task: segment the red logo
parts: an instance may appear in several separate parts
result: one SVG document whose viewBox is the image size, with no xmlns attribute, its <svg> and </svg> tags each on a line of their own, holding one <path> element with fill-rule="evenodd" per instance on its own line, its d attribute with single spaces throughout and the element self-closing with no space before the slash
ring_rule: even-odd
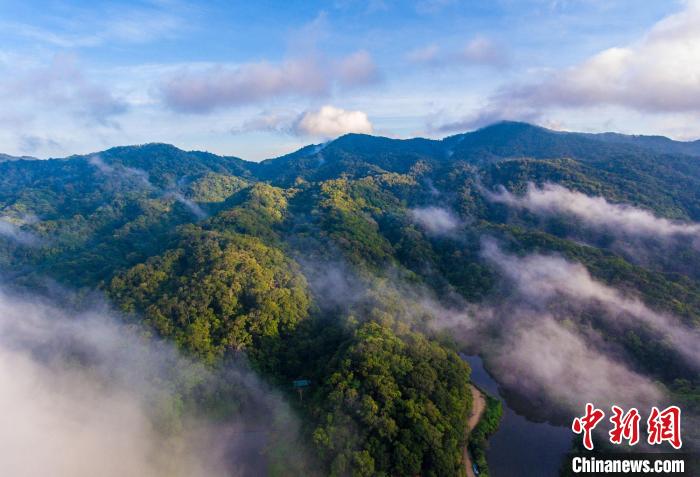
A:
<svg viewBox="0 0 700 477">
<path fill-rule="evenodd" d="M 653 407 L 647 420 L 648 445 L 655 445 L 667 442 L 676 449 L 680 449 L 682 445 L 681 432 L 681 409 L 677 406 L 669 406 L 661 412 L 657 407 Z M 633 446 L 639 442 L 640 438 L 639 426 L 641 418 L 640 413 L 635 407 L 626 412 L 618 406 L 614 405 L 611 407 L 613 414 L 609 420 L 613 425 L 612 429 L 608 432 L 610 442 L 618 445 L 626 441 L 628 445 Z M 590 451 L 594 449 L 592 434 L 595 428 L 606 415 L 603 411 L 594 407 L 593 403 L 587 403 L 584 416 L 574 418 L 571 428 L 574 433 L 583 435 L 583 446 Z"/>
<path fill-rule="evenodd" d="M 620 407 L 613 405 L 612 410 L 614 414 L 610 419 L 614 426 L 609 432 L 610 442 L 614 444 L 621 444 L 623 439 L 627 440 L 630 446 L 636 445 L 639 440 L 639 426 L 640 416 L 637 409 L 633 408 L 625 414 Z"/>
<path fill-rule="evenodd" d="M 651 445 L 660 444 L 665 441 L 669 442 L 675 449 L 681 449 L 682 443 L 680 429 L 680 423 L 681 411 L 679 407 L 675 406 L 670 406 L 661 412 L 657 407 L 652 407 L 651 413 L 647 421 L 648 437 L 648 443 Z"/>
<path fill-rule="evenodd" d="M 593 404 L 587 402 L 586 407 L 586 414 L 582 417 L 575 418 L 572 424 L 572 429 L 574 433 L 579 434 L 584 433 L 583 443 L 587 450 L 593 450 L 592 431 L 602 419 L 606 416 L 602 410 L 594 408 Z"/>
</svg>

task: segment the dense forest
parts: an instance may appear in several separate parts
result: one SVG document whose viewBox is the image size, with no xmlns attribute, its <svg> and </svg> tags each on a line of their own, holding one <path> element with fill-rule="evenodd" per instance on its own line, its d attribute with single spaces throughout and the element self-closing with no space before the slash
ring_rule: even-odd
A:
<svg viewBox="0 0 700 477">
<path fill-rule="evenodd" d="M 0 263 L 4 276 L 19 286 L 46 287 L 48 279 L 75 290 L 101 290 L 129 322 L 142 324 L 151 335 L 173 341 L 183 352 L 214 368 L 235 356 L 245 355 L 256 373 L 285 395 L 304 420 L 303 432 L 319 459 L 317 473 L 341 476 L 464 475 L 463 448 L 481 442 L 496 428 L 501 404 L 490 400 L 486 418 L 470 440 L 464 427 L 471 408 L 470 370 L 458 352 L 480 353 L 514 399 L 543 419 L 564 423 L 579 406 L 563 393 L 551 392 L 544 380 L 524 389 L 514 385 L 519 379 L 505 377 L 510 337 L 548 315 L 558 331 L 596 344 L 614 365 L 646 380 L 668 400 L 684 407 L 688 445 L 697 445 L 697 417 L 700 413 L 699 341 L 700 307 L 700 159 L 692 147 L 636 136 L 560 133 L 521 123 L 500 123 L 480 130 L 435 141 L 426 139 L 398 140 L 354 134 L 259 163 L 156 144 L 115 148 L 95 154 L 57 159 L 0 161 Z M 587 295 L 549 279 L 563 268 L 564 278 L 578 272 L 593 290 Z M 294 380 L 309 381 L 299 401 Z M 485 470 L 484 452 L 476 456 Z"/>
</svg>

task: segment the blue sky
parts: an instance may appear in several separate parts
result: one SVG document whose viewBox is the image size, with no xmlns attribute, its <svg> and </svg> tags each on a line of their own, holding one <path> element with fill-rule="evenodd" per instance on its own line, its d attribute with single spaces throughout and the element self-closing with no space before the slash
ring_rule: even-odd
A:
<svg viewBox="0 0 700 477">
<path fill-rule="evenodd" d="M 0 151 L 48 157 L 95 151 L 116 145 L 163 141 L 188 149 L 202 149 L 256 160 L 282 154 L 308 143 L 323 141 L 346 132 L 365 132 L 396 137 L 439 137 L 476 128 L 500 119 L 525 120 L 557 129 L 662 134 L 686 140 L 700 136 L 700 1 L 558 0 L 427 0 L 408 2 L 393 0 L 341 0 L 321 2 L 235 1 L 190 2 L 174 0 L 126 2 L 0 1 Z"/>
</svg>

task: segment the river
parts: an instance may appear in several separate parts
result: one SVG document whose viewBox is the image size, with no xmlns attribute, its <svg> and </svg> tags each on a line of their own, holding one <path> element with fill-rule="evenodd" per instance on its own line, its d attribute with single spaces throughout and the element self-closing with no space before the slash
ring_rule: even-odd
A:
<svg viewBox="0 0 700 477">
<path fill-rule="evenodd" d="M 503 417 L 498 430 L 489 440 L 489 447 L 487 458 L 491 477 L 552 477 L 557 476 L 565 454 L 569 451 L 573 435 L 571 429 L 544 423 L 531 421 L 524 417 L 515 413 L 508 405 L 499 392 L 498 384 L 487 372 L 480 357 L 462 355 L 463 359 L 468 362 L 472 369 L 472 382 L 493 396 L 498 397 L 503 402 Z"/>
</svg>

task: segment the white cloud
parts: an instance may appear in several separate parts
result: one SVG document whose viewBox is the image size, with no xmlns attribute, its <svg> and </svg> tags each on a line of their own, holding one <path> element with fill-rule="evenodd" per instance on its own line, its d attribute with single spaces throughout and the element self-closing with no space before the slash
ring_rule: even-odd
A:
<svg viewBox="0 0 700 477">
<path fill-rule="evenodd" d="M 197 219 L 201 220 L 208 217 L 208 213 L 201 208 L 198 204 L 191 200 L 185 197 L 182 193 L 175 191 L 165 193 L 166 197 L 171 196 L 178 202 L 187 208 Z"/>
<path fill-rule="evenodd" d="M 364 51 L 358 51 L 335 62 L 314 55 L 298 58 L 292 58 L 276 64 L 268 62 L 246 63 L 236 67 L 216 66 L 198 70 L 186 69 L 169 75 L 160 86 L 160 90 L 167 105 L 176 110 L 201 113 L 220 108 L 234 107 L 261 102 L 275 98 L 286 97 L 322 97 L 330 94 L 334 86 L 346 88 L 368 84 L 378 79 L 378 73 L 370 55 Z"/>
<path fill-rule="evenodd" d="M 469 349 L 485 357 L 494 376 L 510 393 L 516 392 L 541 405 L 546 403 L 547 409 L 543 414 L 551 418 L 559 412 L 579 411 L 584 402 L 609 403 L 623 403 L 627 405 L 656 405 L 666 400 L 663 387 L 644 376 L 630 366 L 619 348 L 607 341 L 601 332 L 578 323 L 572 309 L 560 304 L 573 301 L 568 296 L 559 301 L 555 291 L 526 288 L 531 281 L 536 287 L 538 280 L 545 280 L 551 286 L 556 286 L 555 280 L 566 281 L 575 288 L 578 276 L 550 276 L 540 270 L 546 263 L 523 259 L 502 253 L 492 241 L 484 241 L 484 256 L 496 264 L 517 285 L 503 290 L 507 292 L 497 297 L 496 301 L 485 300 L 479 304 L 469 304 L 457 297 L 451 297 L 447 306 L 422 289 L 398 283 L 404 301 L 416 316 L 430 316 L 429 326 L 438 330 L 448 330 L 451 336 Z M 530 274 L 532 264 L 537 266 L 540 273 Z"/>
<path fill-rule="evenodd" d="M 280 133 L 293 133 L 293 125 L 300 115 L 287 111 L 264 111 L 244 120 L 239 126 L 236 126 L 231 129 L 232 134 L 240 134 L 261 131 Z"/>
<path fill-rule="evenodd" d="M 239 126 L 232 128 L 231 133 L 240 134 L 259 131 L 285 134 L 302 137 L 309 136 L 328 139 L 348 133 L 355 133 L 372 134 L 374 129 L 372 123 L 364 112 L 346 110 L 330 105 L 326 105 L 317 110 L 310 110 L 300 113 L 282 110 L 276 111 L 266 111 L 245 120 Z"/>
<path fill-rule="evenodd" d="M 534 254 L 521 257 L 504 253 L 493 240 L 482 241 L 482 256 L 497 267 L 512 286 L 504 287 L 496 302 L 472 307 L 472 314 L 484 329 L 471 340 L 491 365 L 490 369 L 505 388 L 522 394 L 538 403 L 545 403 L 551 408 L 543 414 L 550 416 L 558 410 L 580 410 L 584 402 L 594 402 L 602 406 L 617 403 L 638 406 L 658 405 L 668 400 L 663 386 L 640 373 L 635 366 L 627 364 L 629 356 L 620 345 L 610 340 L 606 330 L 615 329 L 621 337 L 627 330 L 651 329 L 670 348 L 681 353 L 691 365 L 698 367 L 700 355 L 697 349 L 697 332 L 688 328 L 673 317 L 654 312 L 638 299 L 595 280 L 581 264 L 570 262 L 560 257 Z M 584 310 L 595 310 L 596 321 L 604 320 L 606 324 L 602 329 L 580 319 Z M 455 329 L 457 338 L 461 334 Z"/>
<path fill-rule="evenodd" d="M 528 122 L 540 122 L 541 113 L 534 111 L 524 111 L 509 105 L 504 105 L 501 107 L 490 107 L 477 110 L 474 114 L 451 121 L 443 122 L 437 122 L 437 124 L 428 124 L 428 130 L 440 133 L 461 132 L 469 131 L 490 125 L 505 120 L 512 120 Z"/>
<path fill-rule="evenodd" d="M 330 105 L 326 105 L 316 111 L 309 111 L 305 113 L 299 118 L 294 126 L 294 130 L 299 134 L 327 138 L 335 137 L 347 133 L 358 133 L 371 134 L 373 131 L 373 127 L 367 116 L 367 114 L 361 111 L 350 111 L 335 107 Z"/>
<path fill-rule="evenodd" d="M 106 163 L 99 155 L 92 155 L 87 162 L 96 168 L 103 174 L 128 181 L 134 181 L 138 183 L 146 189 L 157 191 L 165 198 L 171 198 L 181 204 L 199 220 L 208 217 L 208 213 L 196 203 L 183 195 L 180 191 L 175 188 L 162 189 L 156 186 L 151 183 L 147 172 L 141 169 L 128 167 L 121 165 L 114 166 Z"/>
<path fill-rule="evenodd" d="M 99 155 L 93 155 L 88 159 L 88 163 L 95 167 L 103 174 L 112 176 L 128 180 L 134 180 L 142 186 L 148 189 L 153 189 L 156 187 L 150 182 L 148 173 L 143 170 L 120 165 L 116 167 L 106 163 L 104 161 Z"/>
<path fill-rule="evenodd" d="M 494 91 L 482 104 L 473 105 L 469 114 L 446 119 L 436 126 L 428 125 L 435 132 L 449 132 L 469 130 L 503 120 L 518 120 L 542 124 L 562 121 L 569 126 L 600 132 L 604 122 L 614 117 L 624 124 L 623 129 L 631 133 L 639 133 L 639 123 L 646 124 L 646 131 L 651 134 L 662 132 L 687 139 L 696 137 L 697 131 L 687 125 L 695 123 L 700 109 L 700 40 L 700 0 L 687 0 L 680 11 L 660 20 L 635 41 L 607 48 L 572 66 L 559 68 L 530 68 L 533 79 L 508 82 Z M 484 58 L 489 57 L 484 47 Z"/>
<path fill-rule="evenodd" d="M 161 86 L 161 91 L 167 105 L 174 109 L 189 112 L 207 112 L 217 108 L 243 105 L 258 102 L 269 98 L 288 95 L 317 96 L 328 94 L 330 86 L 326 74 L 317 62 L 311 59 L 294 60 L 275 65 L 268 62 L 251 63 L 235 68 L 216 66 L 204 71 L 182 71 L 169 77 Z"/>
<path fill-rule="evenodd" d="M 639 40 L 626 45 L 616 46 L 603 50 L 574 66 L 549 72 L 539 73 L 542 78 L 531 82 L 507 85 L 492 96 L 491 101 L 484 109 L 490 116 L 500 116 L 499 119 L 516 119 L 523 116 L 531 117 L 540 115 L 545 108 L 584 108 L 596 106 L 614 106 L 646 112 L 660 113 L 669 112 L 700 112 L 700 13 L 700 0 L 688 0 L 681 11 L 671 15 L 658 22 Z"/>
<path fill-rule="evenodd" d="M 357 306 L 383 295 L 403 305 L 396 316 L 413 323 L 420 323 L 448 334 L 472 352 L 485 356 L 489 371 L 510 392 L 517 391 L 541 406 L 546 403 L 545 415 L 552 417 L 558 411 L 580 411 L 582 399 L 598 403 L 622 403 L 633 405 L 657 404 L 664 399 L 663 388 L 628 366 L 622 354 L 596 331 L 579 329 L 571 318 L 551 315 L 564 307 L 535 306 L 531 296 L 512 286 L 505 295 L 499 295 L 495 303 L 486 299 L 477 304 L 467 303 L 460 295 L 447 293 L 439 298 L 428 288 L 405 281 L 405 274 L 389 269 L 381 280 L 368 282 L 345 264 L 319 263 L 301 260 L 304 272 L 316 294 L 324 297 L 323 304 L 331 309 Z M 509 260 L 516 258 L 502 255 L 509 268 L 518 269 L 530 264 Z"/>
</svg>

